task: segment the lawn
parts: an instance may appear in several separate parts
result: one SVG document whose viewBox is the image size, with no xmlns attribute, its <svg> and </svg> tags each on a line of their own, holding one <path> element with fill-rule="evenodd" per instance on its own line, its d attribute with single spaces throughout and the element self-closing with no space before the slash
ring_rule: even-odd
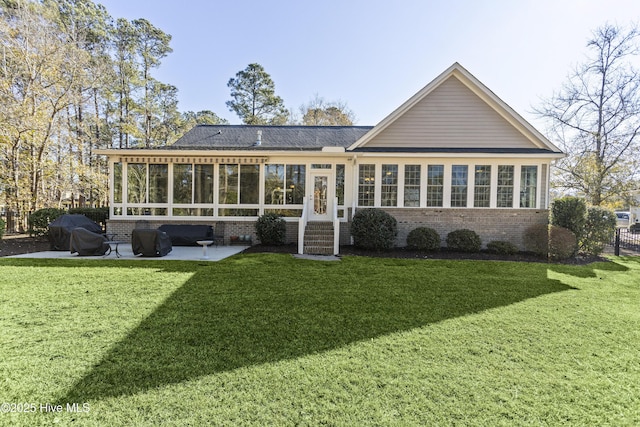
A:
<svg viewBox="0 0 640 427">
<path fill-rule="evenodd" d="M 0 259 L 0 404 L 0 426 L 72 425 L 95 426 L 170 425 L 488 425 L 597 425 L 640 426 L 640 258 L 622 257 L 609 262 L 581 266 L 485 261 L 420 260 L 346 257 L 339 263 L 299 260 L 283 254 L 239 255 L 217 263 L 162 261 Z"/>
</svg>

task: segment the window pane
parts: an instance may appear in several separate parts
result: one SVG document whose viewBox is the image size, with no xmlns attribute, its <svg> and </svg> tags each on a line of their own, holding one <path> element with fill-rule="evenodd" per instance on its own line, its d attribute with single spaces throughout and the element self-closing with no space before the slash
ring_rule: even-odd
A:
<svg viewBox="0 0 640 427">
<path fill-rule="evenodd" d="M 345 173 L 345 165 L 339 163 L 336 167 L 336 196 L 338 199 L 338 205 L 344 205 Z"/>
<path fill-rule="evenodd" d="M 146 203 L 147 199 L 146 195 L 147 187 L 147 178 L 146 174 L 148 165 L 140 163 L 131 163 L 127 165 L 127 186 L 128 192 L 127 201 L 130 203 Z"/>
<path fill-rule="evenodd" d="M 443 165 L 428 165 L 427 188 L 427 207 L 443 207 L 444 167 Z"/>
<path fill-rule="evenodd" d="M 522 166 L 521 171 L 520 206 L 522 208 L 535 208 L 536 206 L 537 175 L 537 166 Z"/>
<path fill-rule="evenodd" d="M 265 204 L 284 204 L 284 164 L 267 164 L 264 169 L 265 177 L 265 192 L 264 196 L 265 200 Z"/>
<path fill-rule="evenodd" d="M 213 203 L 213 165 L 195 165 L 195 183 L 194 187 L 195 193 L 195 203 Z"/>
<path fill-rule="evenodd" d="M 404 182 L 404 207 L 416 207 L 420 206 L 420 189 L 421 169 L 420 165 L 405 165 Z"/>
<path fill-rule="evenodd" d="M 375 188 L 375 165 L 369 164 L 364 164 L 359 166 L 359 177 L 358 200 L 358 206 L 374 206 Z"/>
<path fill-rule="evenodd" d="M 286 204 L 304 204 L 305 188 L 305 179 L 306 169 L 305 165 L 286 165 L 286 187 L 287 191 Z"/>
<path fill-rule="evenodd" d="M 475 168 L 474 207 L 490 207 L 491 176 L 491 165 L 476 165 Z"/>
<path fill-rule="evenodd" d="M 498 165 L 497 190 L 497 207 L 513 207 L 513 196 L 514 174 L 514 166 L 510 165 Z"/>
<path fill-rule="evenodd" d="M 114 203 L 122 203 L 122 163 L 118 162 L 119 163 L 114 163 L 114 180 L 113 184 L 114 194 Z"/>
<path fill-rule="evenodd" d="M 452 170 L 451 202 L 451 207 L 467 207 L 467 193 L 468 171 L 468 165 L 453 165 Z"/>
<path fill-rule="evenodd" d="M 149 164 L 149 203 L 168 203 L 168 164 Z"/>
<path fill-rule="evenodd" d="M 397 206 L 398 178 L 398 165 L 382 165 L 382 175 L 381 198 L 381 206 Z"/>
<path fill-rule="evenodd" d="M 192 192 L 193 166 L 190 164 L 175 164 L 173 168 L 174 172 L 173 177 L 173 192 L 174 190 L 173 199 L 173 203 L 192 203 Z"/>
<path fill-rule="evenodd" d="M 240 204 L 255 204 L 259 203 L 259 165 L 240 165 Z"/>
<path fill-rule="evenodd" d="M 234 164 L 228 164 L 226 165 L 220 165 L 219 174 L 219 204 L 238 204 L 238 165 Z"/>
</svg>

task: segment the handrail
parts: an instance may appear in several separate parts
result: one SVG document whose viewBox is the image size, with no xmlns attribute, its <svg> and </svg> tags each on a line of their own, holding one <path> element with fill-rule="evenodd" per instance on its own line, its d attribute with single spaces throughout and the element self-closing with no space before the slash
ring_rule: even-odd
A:
<svg viewBox="0 0 640 427">
<path fill-rule="evenodd" d="M 304 254 L 304 235 L 308 219 L 308 202 L 306 198 L 304 200 L 302 213 L 299 221 L 298 230 L 298 254 Z"/>
<path fill-rule="evenodd" d="M 340 221 L 338 217 L 338 198 L 335 196 L 333 206 L 333 219 L 334 237 L 333 239 L 334 243 L 333 254 L 338 256 L 339 252 L 340 228 Z"/>
</svg>

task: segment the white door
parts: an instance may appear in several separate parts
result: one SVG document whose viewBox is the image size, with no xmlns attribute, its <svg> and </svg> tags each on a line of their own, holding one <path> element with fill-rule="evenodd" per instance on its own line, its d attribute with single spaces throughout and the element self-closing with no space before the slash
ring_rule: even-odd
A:
<svg viewBox="0 0 640 427">
<path fill-rule="evenodd" d="M 332 220 L 333 210 L 333 197 L 334 192 L 332 182 L 332 175 L 331 175 L 325 171 L 323 172 L 311 172 L 312 190 L 309 200 L 309 219 L 312 221 L 328 221 Z"/>
</svg>

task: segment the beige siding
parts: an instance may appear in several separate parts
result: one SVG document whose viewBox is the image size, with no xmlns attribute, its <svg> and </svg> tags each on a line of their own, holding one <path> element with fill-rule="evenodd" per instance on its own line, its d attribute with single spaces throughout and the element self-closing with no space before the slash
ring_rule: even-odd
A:
<svg viewBox="0 0 640 427">
<path fill-rule="evenodd" d="M 369 147 L 421 147 L 482 148 L 537 148 L 534 144 L 526 138 L 492 108 L 455 77 L 451 76 L 412 108 L 399 117 L 376 137 L 364 146 Z"/>
</svg>

